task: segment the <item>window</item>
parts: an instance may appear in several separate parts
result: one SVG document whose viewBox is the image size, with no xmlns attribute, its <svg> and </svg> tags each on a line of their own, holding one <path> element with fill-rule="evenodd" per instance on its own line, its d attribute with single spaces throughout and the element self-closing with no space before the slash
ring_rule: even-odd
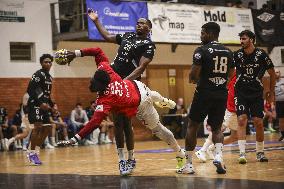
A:
<svg viewBox="0 0 284 189">
<path fill-rule="evenodd" d="M 34 43 L 24 42 L 10 42 L 10 60 L 13 61 L 23 60 L 24 61 L 35 61 L 35 52 Z"/>
</svg>

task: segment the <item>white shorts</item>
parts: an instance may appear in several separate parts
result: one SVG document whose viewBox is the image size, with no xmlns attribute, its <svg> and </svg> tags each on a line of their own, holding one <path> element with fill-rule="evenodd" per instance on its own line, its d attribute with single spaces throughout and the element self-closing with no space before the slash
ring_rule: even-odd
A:
<svg viewBox="0 0 284 189">
<path fill-rule="evenodd" d="M 24 129 L 33 129 L 34 128 L 33 124 L 30 124 L 28 118 L 28 116 L 24 114 L 22 115 L 22 119 L 21 128 Z"/>
<path fill-rule="evenodd" d="M 151 91 L 144 83 L 135 80 L 136 83 L 140 92 L 141 97 L 141 101 L 139 106 L 138 107 L 138 111 L 136 117 L 141 121 L 142 121 L 144 125 L 148 128 L 152 130 L 153 129 L 158 125 L 160 121 L 159 119 L 159 115 L 155 108 L 154 108 L 151 96 Z"/>
</svg>

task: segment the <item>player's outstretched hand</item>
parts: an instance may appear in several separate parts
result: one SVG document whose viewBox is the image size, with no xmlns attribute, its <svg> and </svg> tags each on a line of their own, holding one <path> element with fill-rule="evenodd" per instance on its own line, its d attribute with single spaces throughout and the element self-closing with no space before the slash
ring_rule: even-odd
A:
<svg viewBox="0 0 284 189">
<path fill-rule="evenodd" d="M 68 64 L 69 65 L 70 63 L 76 56 L 74 52 L 64 49 L 59 49 L 61 50 L 56 51 L 54 56 L 55 58 L 55 62 L 60 65 L 64 65 Z"/>
<path fill-rule="evenodd" d="M 65 147 L 70 146 L 74 143 L 71 143 L 74 141 L 68 140 L 69 141 L 64 140 L 62 141 L 57 142 L 58 147 Z"/>
<path fill-rule="evenodd" d="M 99 20 L 98 19 L 98 15 L 96 10 L 95 12 L 92 8 L 88 8 L 88 12 L 87 10 L 89 18 L 93 21 Z"/>
</svg>

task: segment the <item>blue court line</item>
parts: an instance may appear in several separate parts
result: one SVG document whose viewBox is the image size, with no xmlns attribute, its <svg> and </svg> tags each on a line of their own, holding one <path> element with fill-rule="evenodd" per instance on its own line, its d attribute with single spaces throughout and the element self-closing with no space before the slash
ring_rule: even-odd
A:
<svg viewBox="0 0 284 189">
<path fill-rule="evenodd" d="M 174 150 L 170 148 L 166 148 L 164 149 L 143 150 L 139 150 L 134 153 L 169 153 L 174 152 Z M 267 147 L 263 150 L 267 151 L 280 150 L 284 150 L 284 144 L 283 142 L 275 141 L 266 141 L 265 144 L 283 144 L 279 146 Z M 237 143 L 233 144 L 225 145 L 225 147 L 231 147 L 238 146 L 238 144 Z M 250 146 L 255 145 L 255 142 L 251 141 L 248 141 L 246 144 Z M 255 151 L 255 147 L 253 148 L 247 148 L 246 151 L 249 152 L 253 152 Z M 227 152 L 237 152 L 240 150 L 236 149 L 238 150 L 224 150 L 225 154 Z M 196 150 L 198 150 L 202 147 L 200 146 L 196 146 Z"/>
</svg>

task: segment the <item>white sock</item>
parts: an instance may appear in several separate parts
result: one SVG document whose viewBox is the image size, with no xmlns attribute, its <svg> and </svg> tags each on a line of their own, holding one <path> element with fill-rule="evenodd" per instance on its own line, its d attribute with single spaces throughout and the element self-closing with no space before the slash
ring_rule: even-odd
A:
<svg viewBox="0 0 284 189">
<path fill-rule="evenodd" d="M 221 143 L 215 143 L 215 147 L 216 157 L 218 155 L 222 156 L 223 146 L 223 144 Z"/>
<path fill-rule="evenodd" d="M 208 137 L 200 150 L 206 152 L 204 151 L 208 151 L 206 150 L 210 147 L 209 146 L 213 144 L 212 140 L 208 139 L 210 138 Z"/>
<path fill-rule="evenodd" d="M 124 153 L 124 148 L 117 148 L 118 156 L 119 156 L 119 160 L 125 160 Z"/>
<path fill-rule="evenodd" d="M 129 150 L 128 153 L 128 159 L 129 159 L 133 160 L 134 158 L 134 150 Z"/>
<path fill-rule="evenodd" d="M 56 142 L 55 141 L 55 137 L 51 137 L 52 146 L 53 144 L 54 146 Z"/>
<path fill-rule="evenodd" d="M 194 151 L 187 151 L 185 152 L 186 160 L 187 165 L 188 163 L 192 164 L 192 158 Z"/>
<path fill-rule="evenodd" d="M 178 151 L 177 150 L 176 157 L 184 158 L 185 157 L 185 153 L 183 149 L 179 148 L 181 149 Z"/>
<path fill-rule="evenodd" d="M 69 140 L 68 136 L 65 136 L 65 139 L 66 141 Z"/>
<path fill-rule="evenodd" d="M 103 141 L 105 141 L 105 133 L 100 133 L 100 139 L 101 143 Z"/>
<path fill-rule="evenodd" d="M 263 152 L 264 150 L 264 141 L 260 142 L 256 141 L 256 152 Z"/>
<path fill-rule="evenodd" d="M 238 142 L 240 153 L 241 154 L 245 153 L 246 144 L 246 140 L 238 140 Z"/>
<path fill-rule="evenodd" d="M 213 145 L 212 143 L 208 148 L 209 150 L 214 151 L 215 147 L 214 143 Z"/>
</svg>

